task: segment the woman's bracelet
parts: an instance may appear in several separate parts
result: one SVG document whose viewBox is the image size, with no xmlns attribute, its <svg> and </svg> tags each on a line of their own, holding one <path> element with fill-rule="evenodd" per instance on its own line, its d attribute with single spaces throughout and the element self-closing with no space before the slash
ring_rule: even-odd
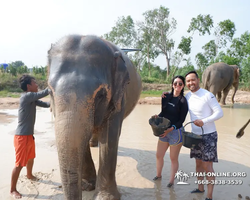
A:
<svg viewBox="0 0 250 200">
<path fill-rule="evenodd" d="M 173 126 L 176 131 L 176 126 L 174 125 L 172 125 L 172 128 Z"/>
</svg>

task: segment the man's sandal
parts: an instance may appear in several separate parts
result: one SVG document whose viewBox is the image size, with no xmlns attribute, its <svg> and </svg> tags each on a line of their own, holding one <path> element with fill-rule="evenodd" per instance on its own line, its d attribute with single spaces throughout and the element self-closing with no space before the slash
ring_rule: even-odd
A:
<svg viewBox="0 0 250 200">
<path fill-rule="evenodd" d="M 175 184 L 172 183 L 168 183 L 167 187 L 170 188 Z"/>
<path fill-rule="evenodd" d="M 159 180 L 163 177 L 161 176 L 159 177 L 157 176 L 153 178 L 153 181 Z"/>
<path fill-rule="evenodd" d="M 190 192 L 192 193 L 204 193 L 205 191 L 206 190 L 200 191 L 199 189 L 195 189 Z"/>
</svg>

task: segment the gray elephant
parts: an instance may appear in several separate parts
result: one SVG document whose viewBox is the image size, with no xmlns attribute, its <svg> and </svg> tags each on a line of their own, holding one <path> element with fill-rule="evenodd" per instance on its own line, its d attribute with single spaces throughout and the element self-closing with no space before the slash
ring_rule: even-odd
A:
<svg viewBox="0 0 250 200">
<path fill-rule="evenodd" d="M 234 97 L 239 85 L 239 75 L 240 77 L 239 71 L 239 67 L 235 65 L 228 65 L 222 62 L 218 62 L 220 63 L 215 63 L 206 68 L 202 75 L 203 87 L 211 92 L 216 96 L 217 94 L 217 98 L 218 102 L 225 106 L 225 101 L 229 91 L 232 86 L 234 87 L 233 94 L 231 99 L 233 104 L 234 102 Z M 221 95 L 221 92 L 223 92 L 223 95 Z"/>
<path fill-rule="evenodd" d="M 94 199 L 103 200 L 109 199 L 112 200 L 121 198 L 117 188 L 115 173 L 117 158 L 118 142 L 121 130 L 123 120 L 135 107 L 139 98 L 142 86 L 140 77 L 132 63 L 126 55 L 117 47 L 113 44 L 103 39 L 93 36 L 70 35 L 63 38 L 54 44 L 48 52 L 48 71 L 49 75 L 48 84 L 51 89 L 51 100 L 52 108 L 55 118 L 55 131 L 61 177 L 64 194 L 66 200 L 78 200 L 82 199 L 82 190 L 91 190 L 96 189 Z M 89 141 L 93 134 L 97 135 L 99 143 L 99 168 L 97 177 L 90 150 Z"/>
</svg>

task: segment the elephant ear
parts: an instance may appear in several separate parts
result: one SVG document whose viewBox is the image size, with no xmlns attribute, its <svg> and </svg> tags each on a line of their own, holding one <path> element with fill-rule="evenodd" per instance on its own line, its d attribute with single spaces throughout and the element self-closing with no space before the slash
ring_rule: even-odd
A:
<svg viewBox="0 0 250 200">
<path fill-rule="evenodd" d="M 128 64 L 124 61 L 127 60 L 122 57 L 127 55 L 124 55 L 119 51 L 115 51 L 114 54 L 114 66 L 113 75 L 112 92 L 112 100 L 116 110 L 120 110 L 121 108 L 121 102 L 123 98 L 125 91 L 126 87 L 130 80 L 129 75 L 129 73 L 126 64 Z"/>
</svg>

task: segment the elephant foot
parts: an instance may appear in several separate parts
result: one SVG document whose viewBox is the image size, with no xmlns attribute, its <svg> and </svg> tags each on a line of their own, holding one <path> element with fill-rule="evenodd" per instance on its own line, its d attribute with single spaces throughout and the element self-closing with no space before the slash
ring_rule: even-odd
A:
<svg viewBox="0 0 250 200">
<path fill-rule="evenodd" d="M 92 147 L 98 147 L 98 141 L 89 141 L 89 146 Z"/>
<path fill-rule="evenodd" d="M 111 192 L 105 191 L 101 191 L 97 192 L 94 196 L 94 200 L 120 200 L 121 195 L 120 194 L 117 190 L 116 188 L 116 190 Z"/>
<path fill-rule="evenodd" d="M 88 182 L 84 180 L 82 182 L 82 191 L 90 191 L 95 190 L 95 181 L 92 181 Z"/>
</svg>

